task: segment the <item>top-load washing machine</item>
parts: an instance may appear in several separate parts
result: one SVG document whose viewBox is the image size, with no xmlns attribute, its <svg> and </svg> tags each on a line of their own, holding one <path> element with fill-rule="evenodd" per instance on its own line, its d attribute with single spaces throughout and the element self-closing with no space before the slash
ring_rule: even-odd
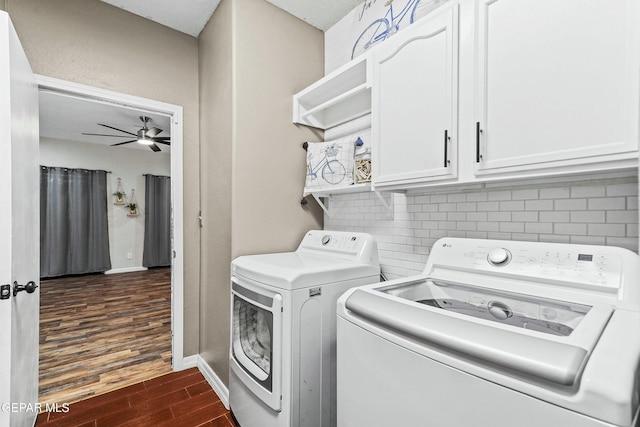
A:
<svg viewBox="0 0 640 427">
<path fill-rule="evenodd" d="M 231 266 L 231 332 L 229 400 L 232 413 L 241 427 L 328 427 L 336 425 L 335 342 L 336 301 L 343 292 L 352 287 L 379 282 L 380 272 L 376 242 L 372 236 L 362 233 L 319 231 L 308 231 L 295 252 L 243 256 L 235 259 Z"/>
<path fill-rule="evenodd" d="M 507 427 L 570 427 L 637 426 L 640 395 L 640 284 L 638 280 L 639 257 L 630 251 L 614 247 L 445 238 L 436 242 L 432 248 L 423 274 L 347 291 L 339 300 L 337 332 L 338 348 L 338 427 L 396 426 L 411 427 L 425 426 L 442 427 L 484 426 Z"/>
</svg>

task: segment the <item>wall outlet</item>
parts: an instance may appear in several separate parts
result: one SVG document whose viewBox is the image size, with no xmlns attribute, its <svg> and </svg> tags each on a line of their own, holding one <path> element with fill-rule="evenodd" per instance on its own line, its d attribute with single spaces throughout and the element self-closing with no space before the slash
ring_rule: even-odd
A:
<svg viewBox="0 0 640 427">
<path fill-rule="evenodd" d="M 133 254 L 130 252 L 127 253 L 127 258 L 128 260 L 132 260 L 133 258 Z"/>
</svg>

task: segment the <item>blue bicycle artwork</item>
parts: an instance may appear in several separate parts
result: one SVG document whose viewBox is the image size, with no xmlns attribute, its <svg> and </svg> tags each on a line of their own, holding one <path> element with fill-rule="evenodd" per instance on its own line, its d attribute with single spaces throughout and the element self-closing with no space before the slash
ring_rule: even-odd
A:
<svg viewBox="0 0 640 427">
<path fill-rule="evenodd" d="M 330 144 L 324 151 L 324 158 L 313 167 L 309 161 L 307 176 L 312 180 L 317 179 L 317 174 L 319 170 L 321 173 L 321 177 L 328 183 L 332 185 L 336 185 L 344 179 L 347 173 L 345 166 L 340 161 L 334 158 L 338 155 L 339 149 L 335 144 Z"/>
<path fill-rule="evenodd" d="M 410 24 L 429 13 L 449 0 L 408 0 L 398 14 L 394 14 L 393 0 L 387 0 L 384 7 L 388 7 L 387 11 L 383 17 L 375 20 L 370 24 L 366 28 L 358 38 L 353 46 L 351 58 L 352 60 L 374 45 L 384 40 L 391 35 L 399 30 L 401 23 L 410 11 Z"/>
</svg>

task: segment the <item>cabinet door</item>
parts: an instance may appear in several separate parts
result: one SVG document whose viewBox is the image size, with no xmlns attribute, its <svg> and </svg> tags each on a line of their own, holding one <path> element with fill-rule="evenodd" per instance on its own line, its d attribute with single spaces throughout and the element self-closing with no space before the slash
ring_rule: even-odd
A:
<svg viewBox="0 0 640 427">
<path fill-rule="evenodd" d="M 455 176 L 455 153 L 457 129 L 457 21 L 458 17 L 457 6 L 453 6 L 419 22 L 404 30 L 379 48 L 373 59 L 374 83 L 372 89 L 372 134 L 374 143 L 372 164 L 374 187 L 413 184 Z"/>
<path fill-rule="evenodd" d="M 476 0 L 477 17 L 475 70 L 476 152 L 477 173 L 503 172 L 562 167 L 576 170 L 595 163 L 637 158 L 638 138 L 639 51 L 638 30 L 640 24 L 637 0 Z"/>
</svg>

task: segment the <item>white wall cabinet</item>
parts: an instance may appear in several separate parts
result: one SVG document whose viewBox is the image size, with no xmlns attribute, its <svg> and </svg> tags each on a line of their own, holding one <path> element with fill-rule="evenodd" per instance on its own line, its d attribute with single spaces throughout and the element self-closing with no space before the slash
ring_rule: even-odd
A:
<svg viewBox="0 0 640 427">
<path fill-rule="evenodd" d="M 515 175 L 545 170 L 574 171 L 629 165 L 637 160 L 638 138 L 639 65 L 640 51 L 638 32 L 640 25 L 637 0 L 475 0 L 477 17 L 475 33 L 474 126 L 476 176 L 505 173 Z"/>
<path fill-rule="evenodd" d="M 294 122 L 327 128 L 365 114 L 371 109 L 373 189 L 394 191 L 456 183 L 467 184 L 579 174 L 637 168 L 640 113 L 640 0 L 453 0 L 400 32 L 294 97 Z"/>
<path fill-rule="evenodd" d="M 433 17 L 413 25 L 375 50 L 371 58 L 373 79 L 372 90 L 372 137 L 373 143 L 372 160 L 373 188 L 395 187 L 430 181 L 454 178 L 456 174 L 457 108 L 457 93 L 458 21 L 457 6 L 438 13 Z"/>
</svg>

